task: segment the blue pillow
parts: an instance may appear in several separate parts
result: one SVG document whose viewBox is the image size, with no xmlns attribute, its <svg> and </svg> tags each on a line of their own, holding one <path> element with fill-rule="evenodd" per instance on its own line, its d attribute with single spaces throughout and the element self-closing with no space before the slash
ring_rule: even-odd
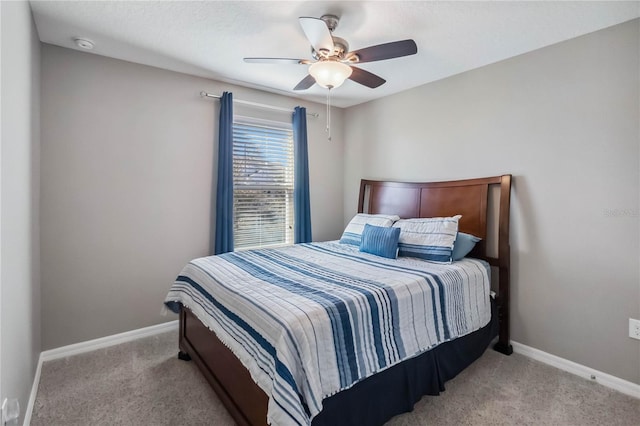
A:
<svg viewBox="0 0 640 426">
<path fill-rule="evenodd" d="M 481 239 L 473 235 L 465 233 L 459 232 L 458 233 L 454 244 L 452 257 L 455 262 L 462 259 L 473 249 L 477 242 L 481 241 Z"/>
<path fill-rule="evenodd" d="M 386 227 L 382 227 L 365 224 L 359 249 L 360 251 L 387 258 L 396 259 L 398 250 L 398 242 L 400 234 L 400 228 Z"/>
</svg>

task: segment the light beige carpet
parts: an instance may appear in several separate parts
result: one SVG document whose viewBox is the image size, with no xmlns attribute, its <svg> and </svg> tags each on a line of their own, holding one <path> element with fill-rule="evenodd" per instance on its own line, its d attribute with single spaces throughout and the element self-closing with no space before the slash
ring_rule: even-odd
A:
<svg viewBox="0 0 640 426">
<path fill-rule="evenodd" d="M 43 364 L 40 383 L 32 417 L 31 425 L 234 425 L 232 420 L 193 362 L 177 360 L 177 332 L 172 332 Z M 393 418 L 388 425 L 640 425 L 640 401 L 597 384 L 515 354 L 508 357 L 488 349 L 481 358 L 446 385 L 447 390 L 438 397 L 425 396 L 416 404 L 414 411 Z"/>
</svg>

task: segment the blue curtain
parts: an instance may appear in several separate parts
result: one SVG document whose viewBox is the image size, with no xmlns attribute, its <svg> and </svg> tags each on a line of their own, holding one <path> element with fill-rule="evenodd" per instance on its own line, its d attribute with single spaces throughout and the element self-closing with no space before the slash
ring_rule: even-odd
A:
<svg viewBox="0 0 640 426">
<path fill-rule="evenodd" d="M 312 241 L 311 226 L 309 182 L 307 135 L 306 109 L 303 107 L 295 107 L 293 115 L 294 159 L 294 243 L 306 243 Z"/>
<path fill-rule="evenodd" d="M 216 213 L 214 254 L 219 254 L 233 251 L 234 247 L 233 228 L 233 101 L 232 93 L 228 92 L 224 92 L 220 100 L 218 151 L 217 188 L 215 209 Z"/>
</svg>

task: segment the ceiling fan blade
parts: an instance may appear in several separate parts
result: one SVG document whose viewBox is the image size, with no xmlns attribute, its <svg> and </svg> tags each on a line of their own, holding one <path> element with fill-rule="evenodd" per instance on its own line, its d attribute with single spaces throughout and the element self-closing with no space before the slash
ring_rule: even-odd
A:
<svg viewBox="0 0 640 426">
<path fill-rule="evenodd" d="M 293 90 L 305 90 L 309 88 L 314 85 L 316 81 L 315 80 L 313 76 L 309 75 L 308 75 L 296 85 Z"/>
<path fill-rule="evenodd" d="M 349 79 L 370 88 L 376 88 L 380 86 L 386 82 L 386 80 L 372 73 L 356 67 L 352 66 L 352 73 Z"/>
<path fill-rule="evenodd" d="M 349 58 L 353 57 L 353 55 L 357 55 L 358 59 L 356 62 L 360 63 L 377 61 L 412 55 L 417 53 L 417 45 L 412 39 L 393 42 L 372 46 L 354 51 L 349 53 Z"/>
<path fill-rule="evenodd" d="M 326 56 L 333 53 L 334 45 L 332 37 L 326 23 L 322 19 L 309 17 L 300 17 L 299 21 L 305 35 L 310 42 L 316 52 Z"/>
<path fill-rule="evenodd" d="M 303 59 L 283 58 L 272 58 L 252 57 L 248 57 L 243 60 L 248 63 L 256 63 L 277 64 L 281 64 L 285 63 L 292 64 L 308 64 L 312 62 L 308 60 Z"/>
</svg>

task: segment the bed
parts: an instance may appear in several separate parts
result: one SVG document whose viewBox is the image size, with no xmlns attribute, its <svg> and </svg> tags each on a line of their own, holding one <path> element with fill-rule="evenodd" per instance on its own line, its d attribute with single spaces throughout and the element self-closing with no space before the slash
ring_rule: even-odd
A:
<svg viewBox="0 0 640 426">
<path fill-rule="evenodd" d="M 180 315 L 179 358 L 194 361 L 239 425 L 292 424 L 334 425 L 339 424 L 381 424 L 397 414 L 408 411 L 424 395 L 435 395 L 444 390 L 444 384 L 478 358 L 498 334 L 494 349 L 508 355 L 512 353 L 509 337 L 509 214 L 511 175 L 494 177 L 446 182 L 414 183 L 361 180 L 358 204 L 358 213 L 397 215 L 402 218 L 425 218 L 461 215 L 457 230 L 483 238 L 466 258 L 451 265 L 426 269 L 425 262 L 410 258 L 385 260 L 337 242 L 303 244 L 283 249 L 233 253 L 194 260 L 185 268 L 168 294 L 166 304 Z M 467 304 L 473 299 L 475 304 L 461 315 L 451 308 L 451 303 Z M 488 299 L 489 276 L 495 281 L 495 299 Z M 462 276 L 476 284 L 460 287 L 455 277 Z M 298 288 L 313 287 L 313 292 L 298 296 Z M 259 285 L 263 281 L 271 285 L 265 289 Z M 321 342 L 332 341 L 330 349 Z M 414 282 L 424 287 L 417 292 Z"/>
</svg>

